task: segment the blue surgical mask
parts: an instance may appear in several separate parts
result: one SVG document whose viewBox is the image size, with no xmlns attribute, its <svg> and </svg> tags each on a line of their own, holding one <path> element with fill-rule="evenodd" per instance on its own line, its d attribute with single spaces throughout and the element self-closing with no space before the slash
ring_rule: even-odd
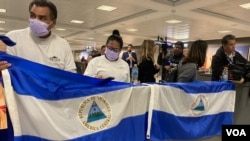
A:
<svg viewBox="0 0 250 141">
<path fill-rule="evenodd" d="M 106 46 L 105 55 L 108 60 L 113 61 L 117 60 L 119 57 L 119 50 L 118 52 L 114 51 L 113 51 L 107 47 Z"/>
<path fill-rule="evenodd" d="M 41 37 L 47 35 L 48 35 L 49 31 L 48 30 L 49 24 L 47 24 L 39 20 L 35 19 L 29 19 L 29 25 L 32 32 L 34 34 L 39 37 Z"/>
</svg>

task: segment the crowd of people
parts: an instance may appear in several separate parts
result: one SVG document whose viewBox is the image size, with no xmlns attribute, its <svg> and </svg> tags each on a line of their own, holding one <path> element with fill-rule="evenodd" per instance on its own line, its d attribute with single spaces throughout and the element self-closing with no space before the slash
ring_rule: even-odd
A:
<svg viewBox="0 0 250 141">
<path fill-rule="evenodd" d="M 177 78 L 176 82 L 191 82 L 196 80 L 198 69 L 204 65 L 208 46 L 207 42 L 203 40 L 195 40 L 189 48 L 184 48 L 184 43 L 180 41 L 176 42 L 173 47 L 173 53 L 168 54 L 167 50 L 163 50 L 160 57 L 156 60 L 154 56 L 157 55 L 156 49 L 157 47 L 154 40 L 146 39 L 139 46 L 138 52 L 133 52 L 133 44 L 128 44 L 126 52 L 122 52 L 124 43 L 119 31 L 120 30 L 114 30 L 112 34 L 107 39 L 106 44 L 102 46 L 100 53 L 90 56 L 91 58 L 87 60 L 87 65 L 84 71 L 83 75 L 94 77 L 102 79 L 111 78 L 116 81 L 125 82 L 130 82 L 131 76 L 131 70 L 135 63 L 137 64 L 139 69 L 139 74 L 138 79 L 140 83 L 157 82 L 155 76 L 162 68 L 163 74 L 162 79 L 168 78 L 169 73 L 172 69 L 177 68 Z M 0 50 L 12 55 L 18 56 L 44 65 L 71 72 L 76 72 L 76 67 L 71 49 L 69 43 L 64 39 L 53 33 L 51 29 L 56 26 L 57 14 L 57 10 L 55 5 L 49 1 L 43 0 L 33 0 L 29 6 L 29 12 L 30 16 L 28 20 L 29 26 L 28 28 L 8 32 L 5 36 L 7 36 L 17 44 L 12 47 L 8 47 L 4 42 L 0 40 Z M 221 46 L 213 57 L 211 66 L 212 70 L 212 81 L 220 81 L 224 66 L 237 62 L 247 63 L 247 60 L 240 53 L 235 50 L 236 42 L 236 37 L 230 34 L 224 36 L 221 41 Z M 0 71 L 6 69 L 12 65 L 6 60 L 4 61 L 0 61 Z M 122 57 L 119 56 L 122 53 Z"/>
<path fill-rule="evenodd" d="M 118 30 L 114 30 L 114 32 L 107 40 L 106 44 L 102 46 L 101 51 L 92 52 L 87 59 L 81 60 L 86 62 L 83 74 L 99 78 L 114 77 L 114 80 L 126 82 L 130 81 L 132 67 L 137 64 L 139 68 L 139 82 L 155 82 L 155 75 L 162 68 L 162 79 L 165 80 L 174 68 L 179 68 L 178 77 L 179 77 L 177 81 L 184 81 L 183 77 L 190 78 L 190 80 L 184 80 L 189 82 L 195 80 L 196 76 L 192 73 L 194 69 L 188 70 L 195 67 L 197 71 L 204 63 L 206 55 L 207 45 L 206 41 L 200 40 L 194 41 L 190 48 L 185 48 L 183 42 L 178 41 L 174 44 L 172 53 L 167 53 L 167 50 L 162 49 L 161 57 L 154 61 L 155 49 L 155 44 L 153 40 L 144 40 L 138 51 L 139 57 L 137 61 L 137 55 L 133 50 L 133 45 L 128 43 L 127 51 L 123 52 L 120 59 L 119 55 L 122 51 L 123 45 L 123 40 Z M 22 29 L 11 31 L 5 35 L 18 44 L 11 48 L 7 48 L 4 42 L 0 41 L 0 50 L 38 63 L 71 72 L 76 72 L 76 67 L 69 43 L 64 39 L 55 34 L 50 30 L 56 26 L 57 14 L 56 6 L 52 2 L 44 0 L 33 0 L 29 6 L 30 17 L 29 20 L 29 27 Z M 233 35 L 227 35 L 222 38 L 222 45 L 213 57 L 211 66 L 212 72 L 212 76 L 211 80 L 216 81 L 220 80 L 223 68 L 225 66 L 236 62 L 236 60 L 243 63 L 247 63 L 247 59 L 243 57 L 239 52 L 235 51 L 236 37 Z M 6 69 L 12 65 L 5 61 L 0 61 L 0 70 Z M 190 63 L 194 66 L 182 69 Z M 188 74 L 183 75 L 184 71 Z M 28 49 L 31 52 L 27 52 L 27 47 Z M 115 68 L 113 70 L 109 68 Z"/>
</svg>

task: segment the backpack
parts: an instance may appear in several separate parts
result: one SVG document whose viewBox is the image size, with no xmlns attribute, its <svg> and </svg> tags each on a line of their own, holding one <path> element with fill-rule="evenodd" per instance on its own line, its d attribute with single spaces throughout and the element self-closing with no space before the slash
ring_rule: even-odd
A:
<svg viewBox="0 0 250 141">
<path fill-rule="evenodd" d="M 178 67 L 176 67 L 172 69 L 171 70 L 170 72 L 166 74 L 165 79 L 164 81 L 167 82 L 177 82 L 178 71 Z"/>
</svg>

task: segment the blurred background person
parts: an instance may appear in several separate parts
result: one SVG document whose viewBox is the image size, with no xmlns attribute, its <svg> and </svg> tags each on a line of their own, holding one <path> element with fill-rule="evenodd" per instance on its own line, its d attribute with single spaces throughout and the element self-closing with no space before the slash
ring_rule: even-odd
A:
<svg viewBox="0 0 250 141">
<path fill-rule="evenodd" d="M 228 34 L 223 37 L 221 41 L 221 47 L 217 50 L 215 54 L 212 58 L 211 66 L 212 72 L 212 76 L 211 80 L 214 81 L 218 81 L 222 78 L 221 77 L 224 67 L 229 65 L 230 64 L 240 63 L 244 63 L 244 65 L 247 61 L 239 52 L 235 50 L 236 42 L 236 37 L 233 35 L 232 34 Z"/>
<path fill-rule="evenodd" d="M 193 42 L 189 50 L 189 52 L 187 56 L 180 61 L 177 67 L 177 82 L 191 82 L 195 80 L 197 76 L 198 69 L 204 65 L 206 57 L 206 54 L 208 46 L 207 42 L 202 40 L 197 40 Z"/>
<path fill-rule="evenodd" d="M 166 70 L 166 75 L 164 79 L 166 79 L 168 76 L 170 71 L 178 65 L 181 59 L 185 57 L 183 54 L 184 44 L 183 42 L 179 41 L 177 41 L 174 45 L 173 49 L 173 53 L 168 56 L 165 63 L 164 67 Z"/>
<path fill-rule="evenodd" d="M 106 46 L 104 45 L 102 45 L 100 51 L 100 55 L 104 55 L 105 53 Z"/>
<path fill-rule="evenodd" d="M 88 62 L 95 57 L 100 56 L 105 54 L 105 52 L 106 46 L 104 45 L 102 45 L 100 51 L 96 50 L 98 49 L 92 48 L 92 49 L 89 53 L 87 60 L 87 62 Z"/>
<path fill-rule="evenodd" d="M 183 50 L 183 54 L 185 58 L 188 54 L 189 50 L 188 48 L 184 48 Z"/>
<path fill-rule="evenodd" d="M 127 47 L 127 51 L 125 52 L 123 52 L 122 57 L 122 59 L 128 63 L 130 70 L 130 75 L 131 77 L 131 73 L 132 67 L 135 65 L 133 64 L 137 64 L 137 57 L 136 53 L 132 51 L 133 49 L 133 45 L 131 44 L 130 43 Z"/>
<path fill-rule="evenodd" d="M 7 127 L 7 120 L 6 107 L 5 98 L 4 91 L 1 81 L 0 83 L 0 130 L 2 129 L 6 129 Z"/>
<path fill-rule="evenodd" d="M 154 57 L 154 55 L 156 51 L 156 46 L 154 41 L 152 40 L 144 40 L 140 48 L 140 52 L 139 53 L 140 55 L 138 63 L 139 74 L 138 78 L 140 83 L 149 82 L 156 82 L 155 75 L 160 69 L 160 65 L 156 64 Z"/>
<path fill-rule="evenodd" d="M 106 42 L 106 46 L 105 55 L 103 55 L 96 57 L 91 60 L 90 60 L 84 73 L 84 75 L 95 77 L 103 79 L 110 77 L 113 77 L 115 81 L 128 82 L 130 82 L 130 73 L 128 64 L 123 60 L 120 58 L 119 57 L 119 53 L 120 55 L 123 45 L 123 40 L 118 30 L 114 30 L 112 35 L 108 37 L 107 41 Z"/>
<path fill-rule="evenodd" d="M 164 67 L 165 63 L 167 60 L 167 56 L 168 50 L 167 52 L 167 47 L 161 47 L 161 51 L 158 56 L 157 61 L 157 65 L 158 63 L 161 67 L 161 72 L 162 70 L 161 75 L 161 81 L 164 80 L 164 79 L 166 75 L 166 71 L 167 71 Z"/>
<path fill-rule="evenodd" d="M 85 72 L 87 65 L 88 62 L 87 59 L 85 59 L 84 55 L 81 59 L 81 64 L 82 62 L 81 66 L 80 70 L 81 68 L 80 74 L 83 74 Z"/>
</svg>

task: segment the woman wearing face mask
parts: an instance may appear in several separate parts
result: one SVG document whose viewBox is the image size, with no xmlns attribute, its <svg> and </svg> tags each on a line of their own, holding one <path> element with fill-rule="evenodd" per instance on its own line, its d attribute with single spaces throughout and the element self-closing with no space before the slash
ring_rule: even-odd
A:
<svg viewBox="0 0 250 141">
<path fill-rule="evenodd" d="M 112 35 L 108 37 L 107 41 L 106 42 L 106 49 L 104 53 L 104 55 L 93 58 L 88 64 L 86 69 L 84 73 L 84 75 L 86 75 L 90 76 L 104 79 L 109 77 L 113 77 L 115 81 L 126 82 L 130 82 L 130 72 L 128 64 L 123 60 L 120 57 L 119 59 L 119 55 L 123 46 L 123 41 L 120 35 L 118 30 L 114 30 Z"/>
</svg>

